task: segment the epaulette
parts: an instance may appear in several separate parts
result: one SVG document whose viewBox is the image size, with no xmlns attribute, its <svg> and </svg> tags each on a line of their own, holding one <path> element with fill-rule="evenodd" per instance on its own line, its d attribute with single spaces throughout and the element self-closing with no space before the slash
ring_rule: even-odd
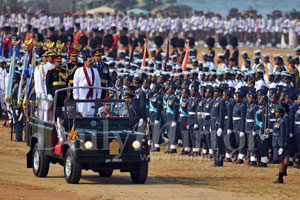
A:
<svg viewBox="0 0 300 200">
<path fill-rule="evenodd" d="M 50 68 L 47 70 L 50 71 L 56 68 L 54 67 Z"/>
</svg>

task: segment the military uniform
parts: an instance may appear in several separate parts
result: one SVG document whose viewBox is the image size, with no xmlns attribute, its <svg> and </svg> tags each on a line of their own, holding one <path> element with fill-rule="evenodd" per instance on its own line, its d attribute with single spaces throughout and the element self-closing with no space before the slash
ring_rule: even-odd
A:
<svg viewBox="0 0 300 200">
<path fill-rule="evenodd" d="M 234 105 L 233 112 L 233 129 L 235 136 L 235 144 L 233 150 L 238 152 L 235 153 L 239 153 L 238 158 L 242 163 L 243 161 L 245 152 L 245 148 L 241 148 L 241 149 L 238 147 L 246 146 L 245 131 L 245 125 L 247 108 L 245 103 L 243 102 L 239 102 Z M 236 95 L 242 95 L 239 91 Z"/>
<path fill-rule="evenodd" d="M 210 119 L 211 125 L 211 147 L 216 153 L 215 161 L 214 165 L 217 166 L 223 166 L 223 157 L 225 149 L 223 135 L 224 126 L 225 112 L 225 104 L 224 100 L 220 97 L 218 97 L 214 99 L 213 104 L 211 111 L 211 121 Z M 222 89 L 218 87 L 215 87 L 214 91 L 217 92 L 221 92 L 222 94 Z"/>
<path fill-rule="evenodd" d="M 160 150 L 160 146 L 159 144 L 161 136 L 160 125 L 161 119 L 161 115 L 163 108 L 163 102 L 161 94 L 158 92 L 156 93 L 151 95 L 150 99 L 149 100 L 149 106 L 150 124 L 150 131 L 152 135 L 152 139 L 154 146 L 153 151 L 158 151 Z M 157 90 L 158 89 L 157 87 L 159 86 L 156 86 Z"/>
<path fill-rule="evenodd" d="M 193 155 L 198 153 L 200 149 L 200 144 L 196 147 L 196 141 L 200 141 L 200 137 L 199 128 L 197 117 L 197 107 L 199 103 L 200 100 L 196 93 L 196 96 L 192 96 L 189 98 L 188 105 L 188 118 L 189 130 L 191 139 L 191 143 Z M 191 89 L 193 90 L 198 89 L 195 87 L 193 85 Z"/>
<path fill-rule="evenodd" d="M 61 68 L 55 68 L 57 67 L 53 68 L 50 68 L 48 71 L 46 78 L 46 83 L 48 99 L 51 101 L 55 98 L 55 91 L 59 89 L 66 88 L 68 84 L 68 78 L 66 70 L 65 70 Z M 64 92 L 60 92 L 57 97 L 56 106 L 56 115 L 57 117 L 61 117 L 62 115 L 62 107 L 64 106 L 64 102 L 67 95 L 65 90 Z M 59 57 L 55 58 L 55 61 L 61 61 L 61 59 L 62 58 Z"/>
<path fill-rule="evenodd" d="M 189 132 L 188 115 L 188 105 L 189 99 L 187 98 L 180 97 L 179 102 L 179 124 L 180 122 L 179 128 L 183 142 L 183 150 L 182 155 L 187 155 L 190 153 L 191 147 L 191 140 Z M 184 89 L 182 90 L 186 93 L 190 93 L 188 89 Z"/>
</svg>

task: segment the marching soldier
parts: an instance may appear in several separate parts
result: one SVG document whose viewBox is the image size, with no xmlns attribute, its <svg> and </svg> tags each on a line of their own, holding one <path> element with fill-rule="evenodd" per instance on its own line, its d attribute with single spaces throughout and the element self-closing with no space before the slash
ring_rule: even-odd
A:
<svg viewBox="0 0 300 200">
<path fill-rule="evenodd" d="M 215 153 L 216 152 L 214 164 L 213 166 L 218 167 L 223 166 L 223 156 L 225 152 L 225 149 L 223 135 L 224 126 L 225 112 L 225 103 L 223 99 L 221 97 L 223 90 L 223 89 L 217 86 L 214 89 L 214 99 L 211 111 L 211 121 L 210 119 L 211 125 L 211 143 L 212 149 Z"/>
<path fill-rule="evenodd" d="M 185 88 L 183 88 L 179 102 L 179 120 L 180 126 L 179 128 L 181 133 L 181 137 L 183 140 L 183 150 L 181 154 L 182 155 L 189 155 L 189 154 L 191 150 L 191 139 L 189 133 L 188 114 L 188 106 L 189 98 L 188 100 L 189 93 L 189 89 Z"/>
<path fill-rule="evenodd" d="M 224 162 L 232 162 L 232 150 L 229 148 L 228 148 L 231 144 L 232 146 L 232 139 L 233 121 L 233 111 L 234 103 L 231 99 L 231 91 L 227 89 L 227 90 L 223 92 L 223 97 L 222 97 L 225 102 L 225 106 L 224 129 L 224 140 L 226 149 L 225 150 L 225 157 Z"/>
<path fill-rule="evenodd" d="M 144 82 L 140 79 L 136 79 L 135 82 L 136 91 L 135 92 L 135 96 L 133 104 L 136 104 L 137 106 L 137 112 L 139 119 L 138 128 L 140 132 L 145 132 L 146 122 L 146 94 L 142 89 L 142 82 Z"/>
<path fill-rule="evenodd" d="M 278 154 L 280 158 L 279 172 L 278 179 L 273 183 L 283 183 L 283 176 L 286 175 L 286 172 L 289 160 L 288 151 L 288 144 L 287 140 L 288 136 L 287 127 L 289 125 L 285 123 L 287 122 L 283 119 L 285 111 L 283 107 L 279 106 L 278 106 L 275 111 L 276 121 L 273 130 L 275 135 L 278 135 L 278 139 L 277 142 L 279 147 Z"/>
<path fill-rule="evenodd" d="M 159 142 L 161 137 L 160 124 L 161 120 L 161 116 L 163 108 L 163 102 L 161 94 L 160 95 L 159 91 L 161 88 L 160 84 L 154 83 L 152 88 L 151 95 L 149 102 L 150 125 L 151 135 L 152 133 L 152 139 L 154 146 L 151 150 L 152 151 L 159 152 L 160 150 L 160 146 Z"/>
<path fill-rule="evenodd" d="M 246 112 L 246 105 L 243 101 L 244 96 L 244 92 L 240 91 L 239 91 L 235 93 L 235 100 L 236 104 L 234 105 L 233 112 L 233 129 L 235 137 L 235 144 L 233 148 L 233 150 L 235 149 L 239 149 L 240 147 L 245 146 L 246 142 L 245 137 L 245 130 Z M 236 162 L 238 164 L 242 164 L 243 162 L 245 152 L 244 148 L 236 152 L 233 152 L 238 154 Z"/>
<path fill-rule="evenodd" d="M 192 155 L 195 156 L 196 156 L 198 152 L 199 154 L 200 146 L 199 144 L 199 150 L 197 149 L 196 148 L 196 141 L 200 141 L 200 135 L 198 122 L 197 117 L 197 107 L 199 103 L 200 100 L 198 96 L 198 87 L 192 84 L 190 93 L 191 97 L 189 98 L 188 105 L 188 121 L 190 137 L 192 149 Z"/>
<path fill-rule="evenodd" d="M 165 153 L 171 153 L 169 154 L 177 153 L 176 148 L 178 138 L 176 130 L 177 125 L 176 122 L 178 121 L 179 109 L 179 101 L 175 94 L 174 94 L 176 90 L 176 85 L 172 82 L 171 82 L 168 90 L 168 94 L 169 96 L 167 100 L 166 111 L 167 128 L 169 143 L 169 148 L 167 152 Z"/>
</svg>

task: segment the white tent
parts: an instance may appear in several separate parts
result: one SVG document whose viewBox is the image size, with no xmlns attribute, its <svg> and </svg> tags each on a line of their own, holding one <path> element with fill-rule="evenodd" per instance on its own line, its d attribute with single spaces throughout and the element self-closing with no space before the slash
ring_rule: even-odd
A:
<svg viewBox="0 0 300 200">
<path fill-rule="evenodd" d="M 109 13 L 107 12 L 111 13 L 114 13 L 115 11 L 114 9 L 106 6 L 102 6 L 100 7 L 91 9 L 86 12 L 88 14 L 103 13 Z"/>
</svg>

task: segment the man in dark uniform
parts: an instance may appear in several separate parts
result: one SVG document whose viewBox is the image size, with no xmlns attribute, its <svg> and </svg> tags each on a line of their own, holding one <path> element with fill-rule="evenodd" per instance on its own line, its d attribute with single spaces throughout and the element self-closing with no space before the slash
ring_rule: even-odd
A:
<svg viewBox="0 0 300 200">
<path fill-rule="evenodd" d="M 233 109 L 233 129 L 235 137 L 235 144 L 233 150 L 236 149 L 234 153 L 238 154 L 237 158 L 237 163 L 243 163 L 244 156 L 244 152 L 241 148 L 238 152 L 239 147 L 242 147 L 246 145 L 245 134 L 245 129 L 246 109 L 246 105 L 243 101 L 244 96 L 245 96 L 244 92 L 240 91 L 239 91 L 235 93 L 235 102 L 236 102 Z"/>
<path fill-rule="evenodd" d="M 211 147 L 211 133 L 210 135 L 211 125 L 210 121 L 211 119 L 211 111 L 213 104 L 214 99 L 213 98 L 213 87 L 209 85 L 209 86 L 206 87 L 205 95 L 205 99 L 202 99 L 200 102 L 202 108 L 201 119 L 203 119 L 203 131 L 200 131 L 201 137 L 201 144 L 203 149 L 205 150 L 207 150 L 202 152 L 204 157 L 208 152 L 207 158 L 213 158 L 213 151 Z M 209 152 L 206 151 L 209 150 Z"/>
<path fill-rule="evenodd" d="M 137 105 L 137 109 L 139 120 L 138 128 L 139 132 L 145 132 L 146 124 L 146 94 L 142 89 L 141 87 L 143 82 L 141 79 L 136 79 L 135 82 L 136 91 L 135 92 L 135 96 L 133 104 L 135 104 Z"/>
<path fill-rule="evenodd" d="M 94 64 L 93 62 L 93 67 L 97 69 L 99 73 L 101 82 L 101 86 L 104 87 L 110 87 L 111 85 L 111 78 L 110 80 L 108 65 L 102 62 L 101 57 L 102 54 L 100 49 L 95 49 L 92 53 Z M 103 90 L 101 94 L 101 99 L 104 99 L 109 97 L 109 95 L 107 91 L 105 90 Z"/>
<path fill-rule="evenodd" d="M 169 143 L 169 148 L 167 152 L 168 153 L 172 154 L 173 153 L 177 153 L 176 147 L 178 138 L 176 132 L 177 125 L 176 122 L 178 121 L 179 113 L 179 101 L 177 97 L 174 94 L 176 90 L 176 86 L 175 83 L 171 82 L 168 91 L 169 96 L 167 100 L 166 111 L 166 118 L 167 128 Z"/>
<path fill-rule="evenodd" d="M 268 97 L 265 94 L 258 99 L 258 103 L 259 107 L 255 115 L 256 126 L 259 128 L 256 128 L 257 142 L 258 154 L 260 158 L 260 162 L 258 166 L 259 167 L 267 167 L 268 155 L 268 150 L 269 138 L 270 130 L 268 126 L 269 126 L 267 119 L 268 119 L 266 114 L 267 110 Z"/>
<path fill-rule="evenodd" d="M 189 98 L 188 107 L 188 119 L 189 129 L 191 140 L 192 151 L 192 155 L 195 156 L 199 153 L 200 148 L 200 144 L 199 146 L 199 150 L 197 149 L 196 144 L 196 140 L 200 141 L 200 135 L 198 122 L 197 117 L 197 107 L 199 103 L 200 100 L 197 94 L 198 94 L 198 87 L 194 85 L 191 86 L 191 92 L 190 90 L 191 97 Z"/>
<path fill-rule="evenodd" d="M 278 100 L 279 96 L 276 93 L 276 88 L 272 89 L 269 91 L 273 94 L 270 97 L 270 102 L 268 110 L 268 125 L 270 129 L 273 129 L 275 121 L 276 121 L 275 112 L 275 110 L 278 105 Z M 273 148 L 276 148 L 276 144 L 277 144 L 276 138 L 273 138 L 274 131 L 272 135 L 269 135 L 270 139 L 269 138 L 270 143 L 269 145 L 271 148 L 271 152 L 270 163 L 273 164 L 279 164 L 278 148 L 277 150 Z M 275 89 L 275 93 L 274 91 Z M 274 92 L 271 92 L 272 91 Z"/>
<path fill-rule="evenodd" d="M 300 96 L 298 93 L 297 100 L 297 111 L 296 109 L 294 120 L 295 118 L 294 134 L 296 145 L 296 150 L 298 154 L 298 160 L 300 156 Z M 300 169 L 300 160 L 299 160 L 296 167 L 298 169 Z"/>
<path fill-rule="evenodd" d="M 152 89 L 149 101 L 149 105 L 150 123 L 150 130 L 152 137 L 153 144 L 153 148 L 150 150 L 153 151 L 159 152 L 160 150 L 160 146 L 159 142 L 161 137 L 160 126 L 161 118 L 162 116 L 161 115 L 163 108 L 163 102 L 161 94 L 160 95 L 159 91 L 161 87 L 159 84 L 155 83 L 154 82 Z"/>
<path fill-rule="evenodd" d="M 231 99 L 232 92 L 231 91 L 227 89 L 227 90 L 223 92 L 223 97 L 222 97 L 225 102 L 225 108 L 224 127 L 224 134 L 225 149 L 225 157 L 224 162 L 232 162 L 232 150 L 230 147 L 232 144 L 232 139 L 233 121 L 233 111 L 234 103 Z"/>
<path fill-rule="evenodd" d="M 115 112 L 111 111 L 111 103 L 105 103 L 103 107 L 105 109 L 99 113 L 100 118 L 101 117 L 108 118 L 113 116 L 117 116 L 117 114 Z"/>
<path fill-rule="evenodd" d="M 183 90 L 182 88 L 181 96 L 179 100 L 179 121 L 180 125 L 179 129 L 181 134 L 181 137 L 183 141 L 183 150 L 181 154 L 182 155 L 189 155 L 189 154 L 191 150 L 191 144 L 189 132 L 188 117 L 188 106 L 189 98 L 188 100 L 189 93 L 189 89 L 185 88 Z"/>
<path fill-rule="evenodd" d="M 283 177 L 286 173 L 286 171 L 288 164 L 289 160 L 288 153 L 288 144 L 287 139 L 288 141 L 288 135 L 287 128 L 288 124 L 286 124 L 286 122 L 283 118 L 285 111 L 284 107 L 278 106 L 275 111 L 276 120 L 273 130 L 274 134 L 279 136 L 277 141 L 280 148 L 279 147 L 278 154 L 280 159 L 279 172 L 278 179 L 273 183 L 283 183 Z"/>
<path fill-rule="evenodd" d="M 223 89 L 217 86 L 214 89 L 214 98 L 213 105 L 211 111 L 211 121 L 210 119 L 211 125 L 211 144 L 212 148 L 216 155 L 215 156 L 214 165 L 212 165 L 216 167 L 220 166 L 223 166 L 223 157 L 225 149 L 223 135 L 224 126 L 225 112 L 225 103 L 223 99 L 221 97 L 223 90 Z"/>
<path fill-rule="evenodd" d="M 63 69 L 67 72 L 68 76 L 68 87 L 73 87 L 73 80 L 76 69 L 82 67 L 83 65 L 82 63 L 78 62 L 78 50 L 74 49 L 68 52 L 70 60 L 65 66 Z M 67 98 L 73 99 L 73 93 L 71 92 L 69 97 Z"/>
<path fill-rule="evenodd" d="M 66 70 L 63 69 L 61 63 L 61 57 L 57 55 L 54 59 L 54 63 L 55 67 L 48 70 L 46 77 L 46 82 L 47 94 L 48 98 L 51 103 L 50 109 L 53 105 L 53 101 L 55 96 L 55 91 L 59 89 L 66 88 L 68 84 L 67 74 Z M 64 106 L 64 102 L 67 95 L 65 90 L 64 92 L 60 92 L 57 96 L 56 107 L 55 113 L 55 117 L 62 117 L 62 107 Z"/>
<path fill-rule="evenodd" d="M 124 99 L 128 104 L 128 108 L 129 118 L 130 128 L 131 126 L 132 130 L 134 130 L 134 126 L 138 121 L 137 111 L 135 107 L 133 106 L 133 102 L 134 94 L 132 94 L 128 93 L 124 95 Z"/>
</svg>

